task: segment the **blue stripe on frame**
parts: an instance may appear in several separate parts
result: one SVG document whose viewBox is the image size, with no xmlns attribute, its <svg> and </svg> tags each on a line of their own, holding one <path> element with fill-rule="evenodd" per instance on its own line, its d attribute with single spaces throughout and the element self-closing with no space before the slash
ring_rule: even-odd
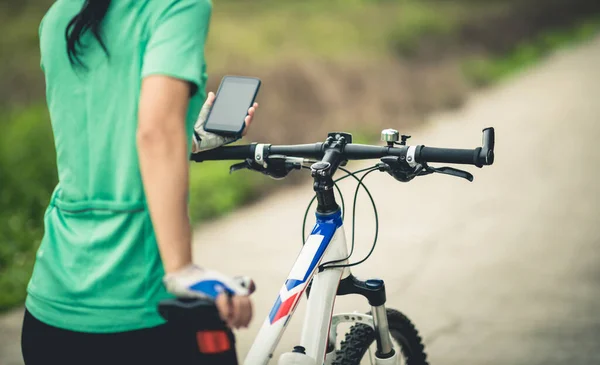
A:
<svg viewBox="0 0 600 365">
<path fill-rule="evenodd" d="M 291 279 L 286 281 L 285 286 L 288 291 L 306 282 L 310 273 L 311 273 L 323 256 L 337 229 L 342 226 L 341 212 L 340 211 L 329 215 L 324 215 L 316 214 L 316 219 L 317 221 L 310 235 L 318 234 L 323 236 L 323 239 L 303 279 L 304 280 L 297 280 Z M 282 304 L 282 301 L 279 295 L 269 314 L 269 319 L 272 324 L 278 311 Z"/>
<path fill-rule="evenodd" d="M 270 322 L 273 323 L 273 321 L 282 303 L 281 299 L 282 298 L 278 295 L 277 299 L 270 312 L 269 317 Z"/>
<path fill-rule="evenodd" d="M 303 283 L 305 281 L 301 280 L 289 279 L 290 280 L 286 280 L 285 286 L 288 291 L 299 285 Z"/>
<path fill-rule="evenodd" d="M 303 281 L 307 280 L 309 275 L 316 266 L 322 257 L 337 229 L 342 226 L 341 212 L 338 210 L 335 214 L 325 215 L 316 214 L 317 221 L 311 235 L 318 234 L 324 236 L 323 240 L 312 261 L 309 269 L 305 275 Z"/>
</svg>

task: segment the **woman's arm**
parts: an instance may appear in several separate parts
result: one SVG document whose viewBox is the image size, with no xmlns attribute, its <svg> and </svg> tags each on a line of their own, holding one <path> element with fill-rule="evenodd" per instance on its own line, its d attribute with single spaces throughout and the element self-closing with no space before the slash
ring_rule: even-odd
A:
<svg viewBox="0 0 600 365">
<path fill-rule="evenodd" d="M 175 295 L 207 297 L 216 300 L 216 305 L 222 318 L 233 328 L 246 327 L 252 318 L 252 306 L 248 295 L 252 290 L 253 284 L 248 287 L 241 286 L 238 282 L 213 271 L 206 270 L 192 264 L 191 237 L 191 226 L 189 221 L 187 200 L 189 184 L 188 145 L 185 120 L 187 111 L 190 86 L 186 81 L 165 76 L 154 75 L 143 78 L 139 106 L 139 120 L 137 136 L 137 142 L 141 174 L 146 194 L 146 198 L 164 267 L 167 274 L 164 279 L 167 289 Z M 215 285 L 204 286 L 200 283 L 219 281 L 230 293 L 235 294 L 231 299 L 224 292 L 214 293 L 204 290 Z M 248 116 L 247 123 L 251 122 L 253 116 Z"/>
<path fill-rule="evenodd" d="M 190 86 L 186 81 L 160 75 L 151 75 L 143 79 L 139 105 L 139 121 L 137 135 L 137 140 L 140 168 L 148 205 L 160 252 L 166 272 L 171 273 L 187 266 L 192 263 L 191 240 L 192 235 L 188 214 L 189 164 L 188 145 L 185 120 L 189 102 Z"/>
</svg>

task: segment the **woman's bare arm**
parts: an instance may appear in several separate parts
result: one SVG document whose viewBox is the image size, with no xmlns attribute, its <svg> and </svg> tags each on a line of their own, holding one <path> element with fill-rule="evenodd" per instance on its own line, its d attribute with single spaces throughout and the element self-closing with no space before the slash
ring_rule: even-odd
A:
<svg viewBox="0 0 600 365">
<path fill-rule="evenodd" d="M 152 75 L 143 79 L 139 105 L 139 121 L 137 135 L 137 140 L 140 168 L 148 205 L 160 252 L 166 272 L 171 273 L 192 263 L 191 239 L 191 229 L 188 213 L 189 166 L 188 143 L 186 129 L 186 119 L 191 85 L 182 80 L 160 75 Z"/>
</svg>

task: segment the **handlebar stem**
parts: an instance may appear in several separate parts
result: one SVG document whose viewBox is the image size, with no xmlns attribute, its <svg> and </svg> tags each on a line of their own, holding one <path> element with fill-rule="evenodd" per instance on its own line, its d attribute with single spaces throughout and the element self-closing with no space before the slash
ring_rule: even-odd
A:
<svg viewBox="0 0 600 365">
<path fill-rule="evenodd" d="M 347 136 L 340 134 L 330 134 L 327 140 L 323 145 L 323 156 L 321 161 L 315 163 L 311 166 L 311 170 L 314 181 L 313 186 L 317 196 L 318 205 L 317 206 L 317 212 L 321 214 L 329 214 L 336 212 L 340 209 L 335 199 L 333 177 L 339 166 L 346 161 L 343 151 L 347 143 L 349 142 Z"/>
</svg>

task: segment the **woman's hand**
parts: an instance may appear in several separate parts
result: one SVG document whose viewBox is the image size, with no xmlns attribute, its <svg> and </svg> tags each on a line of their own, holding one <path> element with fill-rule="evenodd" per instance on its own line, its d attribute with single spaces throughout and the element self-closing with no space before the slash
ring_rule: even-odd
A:
<svg viewBox="0 0 600 365">
<path fill-rule="evenodd" d="M 239 329 L 240 328 L 247 328 L 252 319 L 253 312 L 252 303 L 250 297 L 246 295 L 235 295 L 230 297 L 226 294 L 220 294 L 217 298 L 215 303 L 222 319 L 231 328 Z"/>
<path fill-rule="evenodd" d="M 232 142 L 237 139 L 234 137 L 226 137 L 205 131 L 204 126 L 210 110 L 214 102 L 216 97 L 213 92 L 209 92 L 206 100 L 199 114 L 198 119 L 194 127 L 195 131 L 193 142 L 192 154 L 216 148 Z M 258 103 L 254 103 L 254 105 L 248 109 L 248 114 L 245 119 L 245 127 L 242 132 L 242 136 L 246 135 L 254 117 L 256 111 L 258 107 Z"/>
</svg>

